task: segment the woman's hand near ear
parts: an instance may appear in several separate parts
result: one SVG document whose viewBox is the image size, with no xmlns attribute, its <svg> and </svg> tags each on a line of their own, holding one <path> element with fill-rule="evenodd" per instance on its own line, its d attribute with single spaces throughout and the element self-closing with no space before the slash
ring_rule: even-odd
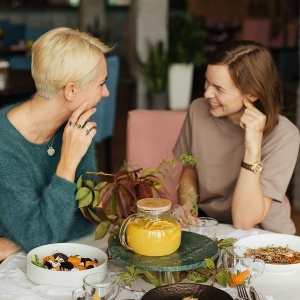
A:
<svg viewBox="0 0 300 300">
<path fill-rule="evenodd" d="M 246 98 L 244 100 L 245 109 L 243 114 L 240 120 L 240 125 L 245 131 L 245 149 L 246 147 L 245 161 L 249 163 L 253 163 L 261 159 L 261 145 L 263 134 L 264 129 L 266 121 L 266 116 L 260 111 Z"/>
<path fill-rule="evenodd" d="M 86 153 L 92 142 L 92 140 L 95 135 L 97 131 L 97 125 L 94 121 L 89 121 L 90 117 L 96 112 L 96 108 L 91 108 L 86 111 L 87 106 L 87 102 L 84 102 L 73 112 L 65 128 L 63 136 L 63 140 L 61 152 L 61 157 L 57 167 L 56 175 L 65 179 L 73 182 L 75 178 L 76 170 L 82 158 Z"/>
</svg>

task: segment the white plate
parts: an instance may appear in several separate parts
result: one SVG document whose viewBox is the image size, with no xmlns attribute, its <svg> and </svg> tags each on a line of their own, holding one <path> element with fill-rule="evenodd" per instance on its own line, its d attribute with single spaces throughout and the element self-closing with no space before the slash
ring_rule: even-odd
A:
<svg viewBox="0 0 300 300">
<path fill-rule="evenodd" d="M 84 277 L 92 273 L 101 272 L 107 272 L 107 264 L 108 258 L 105 252 L 95 247 L 87 245 L 72 243 L 57 243 L 55 244 L 50 244 L 41 246 L 33 249 L 27 255 L 27 275 L 29 279 L 33 282 L 37 284 L 46 284 L 58 286 L 73 287 L 82 286 L 83 280 Z M 94 268 L 78 271 L 55 271 L 39 267 L 32 263 L 32 260 L 34 260 L 35 255 L 38 255 L 40 261 L 42 261 L 45 256 L 52 255 L 57 252 L 62 253 L 66 255 L 79 255 L 86 258 L 97 259 L 100 266 Z"/>
<path fill-rule="evenodd" d="M 260 235 L 255 235 L 242 238 L 235 243 L 235 245 L 240 246 L 246 246 L 255 249 L 261 247 L 273 246 L 277 246 L 288 247 L 295 251 L 300 252 L 300 237 L 291 235 L 283 234 L 258 234 Z M 282 265 L 265 264 L 265 272 L 282 273 L 300 271 L 300 263 L 296 264 Z"/>
</svg>

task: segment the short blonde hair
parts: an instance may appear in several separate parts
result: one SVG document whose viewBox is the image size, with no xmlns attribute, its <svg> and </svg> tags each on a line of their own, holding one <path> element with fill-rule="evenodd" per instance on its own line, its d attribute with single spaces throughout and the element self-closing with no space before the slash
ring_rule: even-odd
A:
<svg viewBox="0 0 300 300">
<path fill-rule="evenodd" d="M 77 84 L 79 88 L 84 89 L 96 74 L 98 70 L 99 61 L 104 54 L 109 52 L 112 49 L 99 40 L 88 33 L 80 30 L 63 27 L 59 27 L 48 31 L 36 40 L 32 47 L 32 74 L 38 94 L 46 98 L 50 99 L 57 95 L 58 91 L 68 83 L 73 81 Z"/>
</svg>

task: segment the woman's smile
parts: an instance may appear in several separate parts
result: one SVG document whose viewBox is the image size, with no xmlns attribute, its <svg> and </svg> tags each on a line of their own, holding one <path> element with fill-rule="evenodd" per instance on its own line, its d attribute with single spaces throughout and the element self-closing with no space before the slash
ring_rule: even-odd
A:
<svg viewBox="0 0 300 300">
<path fill-rule="evenodd" d="M 210 101 L 209 100 L 211 110 L 212 109 L 216 109 L 222 106 L 221 104 L 216 102 Z"/>
</svg>

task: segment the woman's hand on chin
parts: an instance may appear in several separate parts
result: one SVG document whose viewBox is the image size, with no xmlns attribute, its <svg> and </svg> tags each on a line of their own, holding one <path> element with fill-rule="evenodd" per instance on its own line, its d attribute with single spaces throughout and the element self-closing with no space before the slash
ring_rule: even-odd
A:
<svg viewBox="0 0 300 300">
<path fill-rule="evenodd" d="M 21 248 L 16 244 L 10 240 L 4 237 L 0 237 L 0 262 L 9 256 L 18 252 L 21 251 Z"/>
</svg>

